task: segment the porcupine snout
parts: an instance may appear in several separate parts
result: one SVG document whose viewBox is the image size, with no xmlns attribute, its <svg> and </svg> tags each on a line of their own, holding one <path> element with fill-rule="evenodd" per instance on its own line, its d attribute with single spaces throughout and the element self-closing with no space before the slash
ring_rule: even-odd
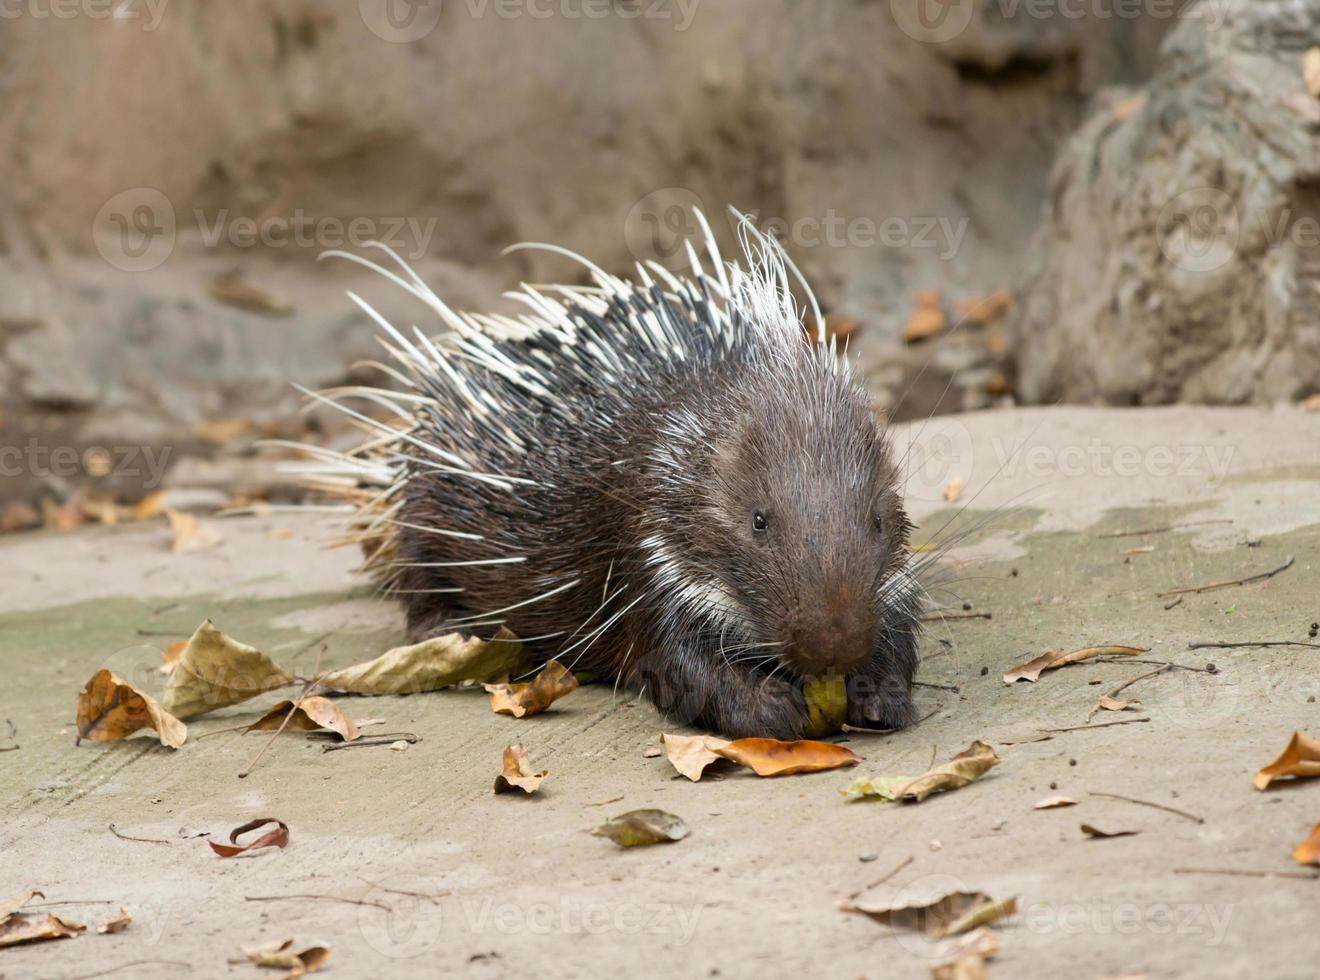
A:
<svg viewBox="0 0 1320 980">
<path fill-rule="evenodd" d="M 849 583 L 828 585 L 821 593 L 818 601 L 799 608 L 793 622 L 786 654 L 799 673 L 806 676 L 852 673 L 872 658 L 877 645 L 879 624 L 874 606 L 866 600 L 866 596 Z"/>
</svg>

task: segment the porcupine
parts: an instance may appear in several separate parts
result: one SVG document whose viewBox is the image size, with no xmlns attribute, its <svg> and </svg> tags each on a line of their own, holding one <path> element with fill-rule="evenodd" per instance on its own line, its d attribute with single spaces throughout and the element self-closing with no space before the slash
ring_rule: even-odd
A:
<svg viewBox="0 0 1320 980">
<path fill-rule="evenodd" d="M 328 472 L 353 484 L 368 566 L 403 603 L 410 642 L 449 632 L 489 635 L 506 626 L 523 639 L 537 663 L 551 659 L 638 688 L 672 719 L 742 736 L 799 737 L 809 728 L 804 680 L 822 676 L 846 677 L 849 723 L 893 729 L 911 723 L 920 598 L 906 548 L 909 529 L 885 432 L 833 340 L 827 340 L 816 301 L 783 249 L 741 219 L 742 264 L 722 261 L 707 222 L 697 213 L 708 272 L 689 241 L 690 278 L 678 277 L 652 262 L 637 267 L 637 281 L 626 281 L 561 248 L 533 245 L 571 257 L 589 270 L 595 286 L 524 287 L 511 295 L 533 310 L 519 319 L 455 313 L 383 244 L 399 270 L 342 252 L 411 292 L 437 313 L 450 331 L 434 340 L 416 327 L 406 336 L 353 293 L 348 295 L 383 328 L 398 390 L 352 388 L 320 396 L 374 429 L 377 437 L 351 454 L 323 457 Z M 362 396 L 399 414 L 395 425 L 374 422 L 343 403 Z M 803 290 L 817 325 L 813 342 L 792 293 Z"/>
</svg>

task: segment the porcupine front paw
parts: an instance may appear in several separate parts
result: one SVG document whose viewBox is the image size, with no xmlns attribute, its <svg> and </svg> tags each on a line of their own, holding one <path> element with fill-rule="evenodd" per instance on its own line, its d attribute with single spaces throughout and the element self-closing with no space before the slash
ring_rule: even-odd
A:
<svg viewBox="0 0 1320 980">
<path fill-rule="evenodd" d="M 889 730 L 902 728 L 913 723 L 917 715 L 911 696 L 909 680 L 884 672 L 878 664 L 848 677 L 846 722 L 857 727 Z"/>
<path fill-rule="evenodd" d="M 752 675 L 738 698 L 725 705 L 716 705 L 717 711 L 721 716 L 711 720 L 711 726 L 732 738 L 761 737 L 789 740 L 801 738 L 809 723 L 809 715 L 801 688 L 777 678 L 763 678 Z"/>
</svg>

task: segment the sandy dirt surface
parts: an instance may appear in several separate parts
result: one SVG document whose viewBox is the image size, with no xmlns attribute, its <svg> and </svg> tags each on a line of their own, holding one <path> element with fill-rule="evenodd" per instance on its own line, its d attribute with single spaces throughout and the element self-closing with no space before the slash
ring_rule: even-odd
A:
<svg viewBox="0 0 1320 980">
<path fill-rule="evenodd" d="M 644 751 L 668 725 L 651 707 L 605 685 L 586 686 L 533 720 L 493 715 L 480 691 L 346 701 L 347 714 L 421 737 L 405 751 L 369 747 L 329 753 L 300 735 L 283 735 L 247 779 L 237 777 L 266 739 L 216 731 L 253 719 L 278 693 L 194 721 L 186 746 L 171 752 L 143 734 L 117 744 L 73 744 L 73 706 L 80 685 L 103 665 L 157 692 L 159 651 L 206 619 L 300 672 L 365 659 L 400 641 L 400 616 L 352 575 L 352 554 L 323 550 L 328 533 L 314 517 L 239 518 L 222 524 L 227 540 L 214 552 L 172 556 L 164 527 L 144 526 L 16 536 L 0 541 L 0 750 L 0 827 L 0 899 L 37 887 L 60 915 L 93 925 L 123 904 L 135 917 L 127 932 L 0 950 L 0 977 L 57 980 L 98 974 L 143 977 L 278 975 L 226 962 L 243 948 L 286 939 L 333 948 L 326 977 L 551 975 L 926 977 L 933 945 L 836 907 L 837 900 L 898 869 L 883 889 L 970 888 L 1020 900 L 990 977 L 1311 977 L 1320 958 L 1320 879 L 1301 877 L 1289 854 L 1320 817 L 1320 782 L 1258 793 L 1250 781 L 1299 728 L 1320 736 L 1320 648 L 1187 649 L 1189 641 L 1303 640 L 1320 613 L 1320 417 L 1286 410 L 1052 410 L 958 416 L 913 428 L 911 499 L 921 541 L 962 536 L 930 581 L 934 601 L 994 617 L 931 622 L 917 694 L 925 721 L 897 735 L 848 737 L 862 768 L 769 780 L 732 768 L 693 785 Z M 978 739 L 994 744 L 1003 762 L 975 785 L 913 805 L 844 802 L 838 790 L 859 772 L 913 773 Z M 1046 730 L 1082 726 L 1098 697 L 1155 666 L 1091 661 L 1009 688 L 1001 673 L 1036 653 L 1100 643 L 1134 644 L 1184 666 L 1129 686 L 1139 709 L 1093 720 L 1133 722 L 1026 741 Z M 611 814 L 654 806 L 682 815 L 693 833 L 674 845 L 623 851 L 589 832 Z M 222 862 L 201 839 L 265 815 L 290 824 L 289 848 Z M 519 740 L 550 775 L 538 797 L 492 794 L 502 748 Z M 1186 596 L 1172 609 L 1156 592 L 1269 572 L 1294 557 L 1287 571 L 1248 585 Z M 939 495 L 953 478 L 965 480 L 961 515 Z M 1033 811 L 1033 802 L 1062 793 L 1079 801 L 1071 808 Z M 1089 841 L 1080 823 L 1136 835 Z M 1123 538 L 1106 533 L 1194 522 L 1175 530 Z M 1097 794 L 1117 794 L 1182 811 L 1177 813 Z"/>
</svg>

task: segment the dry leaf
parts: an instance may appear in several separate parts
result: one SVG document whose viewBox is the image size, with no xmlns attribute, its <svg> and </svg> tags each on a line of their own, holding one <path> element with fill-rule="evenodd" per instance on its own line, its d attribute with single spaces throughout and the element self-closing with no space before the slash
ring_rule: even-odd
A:
<svg viewBox="0 0 1320 980">
<path fill-rule="evenodd" d="M 1064 796 L 1056 796 L 1043 799 L 1037 802 L 1033 805 L 1033 809 L 1040 810 L 1058 808 L 1076 805 L 1077 801 L 1071 798 Z"/>
<path fill-rule="evenodd" d="M 492 711 L 511 715 L 518 718 L 526 717 L 542 713 L 555 701 L 570 693 L 578 687 L 578 681 L 570 671 L 554 660 L 550 660 L 529 683 L 515 683 L 485 684 L 484 688 L 491 696 L 490 701 Z"/>
<path fill-rule="evenodd" d="M 872 786 L 887 788 L 892 794 L 888 799 L 902 799 L 920 802 L 933 793 L 961 788 L 981 776 L 1000 761 L 993 749 L 988 745 L 978 740 L 946 763 L 933 769 L 901 786 L 894 788 L 893 783 L 894 777 L 871 777 L 869 781 Z M 862 793 L 860 784 L 856 783 L 843 791 L 854 798 L 866 795 L 884 796 L 883 792 Z M 853 794 L 848 793 L 855 785 L 860 792 Z"/>
<path fill-rule="evenodd" d="M 662 747 L 653 745 L 645 748 L 642 754 L 644 758 L 656 758 L 663 754 Z"/>
<path fill-rule="evenodd" d="M 267 537 L 272 540 L 291 540 L 294 536 L 294 531 L 290 528 L 273 528 L 267 532 Z"/>
<path fill-rule="evenodd" d="M 162 702 L 166 708 L 181 718 L 188 718 L 247 700 L 257 695 L 293 682 L 294 677 L 256 649 L 232 639 L 207 620 L 201 624 L 190 639 L 167 683 Z"/>
<path fill-rule="evenodd" d="M 955 503 L 960 500 L 965 487 L 965 481 L 961 478 L 954 477 L 943 489 L 942 494 L 943 498 L 946 502 Z"/>
<path fill-rule="evenodd" d="M 162 663 L 158 669 L 163 674 L 169 675 L 177 666 L 178 662 L 187 646 L 189 641 L 183 640 L 170 644 L 160 655 Z"/>
<path fill-rule="evenodd" d="M 893 802 L 897 800 L 900 792 L 914 781 L 914 776 L 887 776 L 873 775 L 857 777 L 840 791 L 848 799 L 876 798 L 884 802 Z"/>
<path fill-rule="evenodd" d="M 1317 823 L 1306 840 L 1302 841 L 1294 850 L 1293 857 L 1297 864 L 1320 866 L 1320 823 Z"/>
<path fill-rule="evenodd" d="M 1147 652 L 1146 649 L 1126 646 L 1108 645 L 1104 646 L 1087 647 L 1069 652 L 1051 651 L 1010 669 L 1003 677 L 1004 684 L 1010 684 L 1023 679 L 1034 683 L 1043 672 L 1098 656 L 1134 656 Z"/>
<path fill-rule="evenodd" d="M 19 501 L 10 501 L 0 512 L 0 533 L 10 533 L 39 527 L 42 523 L 41 515 L 27 503 Z"/>
<path fill-rule="evenodd" d="M 977 326 L 985 326 L 1000 318 L 1013 307 L 1013 297 L 1007 289 L 999 289 L 986 296 L 960 301 L 953 306 L 955 313 L 960 321 L 968 321 Z"/>
<path fill-rule="evenodd" d="M 1000 948 L 999 934 L 983 925 L 965 934 L 944 941 L 936 953 L 936 962 L 932 967 L 932 980 L 980 980 L 986 976 L 985 961 L 996 956 Z"/>
<path fill-rule="evenodd" d="M 812 737 L 818 737 L 840 731 L 846 720 L 847 706 L 847 692 L 846 679 L 842 676 L 809 678 L 804 682 L 803 691 L 809 718 L 806 734 Z"/>
<path fill-rule="evenodd" d="M 287 940 L 283 942 L 260 948 L 242 950 L 247 961 L 262 967 L 287 970 L 286 980 L 292 980 L 319 969 L 331 955 L 330 950 L 326 947 L 318 946 L 310 947 L 299 952 L 292 951 L 293 940 Z"/>
<path fill-rule="evenodd" d="M 1100 710 L 1111 711 L 1122 711 L 1132 709 L 1141 704 L 1139 699 L 1118 699 L 1108 695 L 1104 695 L 1099 700 L 1096 705 L 1092 707 L 1087 717 L 1088 723 Z"/>
<path fill-rule="evenodd" d="M 122 905 L 116 913 L 97 925 L 96 930 L 98 934 L 112 934 L 122 932 L 132 921 L 132 916 Z"/>
<path fill-rule="evenodd" d="M 198 438 L 217 446 L 222 446 L 234 441 L 249 431 L 253 424 L 249 420 L 240 418 L 215 419 L 202 422 L 193 427 L 193 434 Z"/>
<path fill-rule="evenodd" d="M 1088 824 L 1081 824 L 1079 829 L 1091 839 L 1105 839 L 1137 835 L 1140 831 L 1125 831 L 1109 832 Z"/>
<path fill-rule="evenodd" d="M 661 737 L 669 760 L 676 770 L 692 781 L 699 780 L 705 768 L 718 758 L 723 758 L 753 770 L 758 776 L 778 776 L 832 769 L 861 762 L 860 758 L 844 746 L 813 740 L 785 741 L 762 738 L 749 738 L 730 741 L 713 736 L 683 736 L 664 733 Z"/>
<path fill-rule="evenodd" d="M 0 903 L 0 923 L 2 923 L 33 899 L 37 897 L 46 898 L 43 892 L 36 890 L 32 890 L 22 896 Z"/>
<path fill-rule="evenodd" d="M 1302 71 L 1304 82 L 1309 93 L 1316 99 L 1320 99 L 1320 46 L 1311 48 L 1302 56 Z"/>
<path fill-rule="evenodd" d="M 989 980 L 989 976 L 986 966 L 986 957 L 972 952 L 951 962 L 936 964 L 931 966 L 931 980 Z"/>
<path fill-rule="evenodd" d="M 595 836 L 604 837 L 623 847 L 629 847 L 674 842 L 688 836 L 690 830 L 683 820 L 676 815 L 657 809 L 638 809 L 613 818 L 591 832 Z"/>
<path fill-rule="evenodd" d="M 880 897 L 845 898 L 840 900 L 839 907 L 842 911 L 856 912 L 893 927 L 922 931 L 929 939 L 940 939 L 995 922 L 1016 913 L 1016 897 L 997 901 L 980 892 L 959 891 L 940 895 L 928 895 L 899 901 L 897 891 L 888 889 L 877 893 Z"/>
<path fill-rule="evenodd" d="M 239 273 L 231 272 L 217 277 L 211 282 L 208 291 L 212 298 L 218 301 L 247 311 L 276 316 L 287 316 L 293 312 L 293 308 L 286 303 L 273 297 L 270 293 L 244 282 Z"/>
<path fill-rule="evenodd" d="M 1301 732 L 1294 732 L 1292 738 L 1282 754 L 1269 765 L 1260 770 L 1253 781 L 1257 790 L 1264 790 L 1277 780 L 1284 777 L 1307 778 L 1320 777 L 1320 743 Z"/>
<path fill-rule="evenodd" d="M 435 637 L 417 644 L 395 648 L 370 661 L 326 674 L 318 681 L 322 688 L 364 695 L 406 694 L 433 691 L 469 680 L 484 681 L 523 669 L 526 663 L 523 645 L 512 632 L 502 628 L 493 639 L 467 638 L 455 633 Z"/>
<path fill-rule="evenodd" d="M 208 550 L 217 546 L 224 540 L 223 536 L 214 526 L 201 524 L 196 516 L 190 513 L 170 509 L 166 509 L 165 513 L 169 521 L 172 538 L 171 550 L 176 553 L 192 552 Z"/>
<path fill-rule="evenodd" d="M 686 736 L 662 733 L 660 737 L 667 758 L 678 772 L 694 782 L 700 779 L 706 767 L 721 758 L 716 749 L 728 745 L 729 741 L 718 737 L 702 735 L 694 736 Z"/>
<path fill-rule="evenodd" d="M 903 338 L 906 342 L 911 343 L 936 335 L 943 331 L 946 325 L 946 319 L 940 307 L 941 301 L 940 293 L 936 291 L 926 291 L 918 294 L 915 307 L 904 328 Z"/>
<path fill-rule="evenodd" d="M 1313 412 L 1320 412 L 1320 394 L 1315 394 L 1301 401 L 1299 405 L 1303 410 Z"/>
<path fill-rule="evenodd" d="M 285 823 L 273 818 L 258 818 L 235 828 L 229 835 L 229 845 L 221 844 L 214 841 L 207 841 L 208 845 L 222 858 L 230 858 L 248 852 L 270 847 L 284 848 L 289 843 L 289 830 Z M 267 824 L 273 824 L 277 826 L 251 843 L 242 846 L 237 843 L 238 837 Z"/>
<path fill-rule="evenodd" d="M 87 928 L 81 924 L 62 919 L 52 914 L 34 915 L 14 913 L 0 923 L 0 948 L 26 943 L 65 938 L 75 938 Z"/>
<path fill-rule="evenodd" d="M 505 749 L 503 755 L 503 771 L 495 778 L 494 789 L 495 794 L 510 792 L 514 789 L 521 789 L 524 793 L 531 794 L 537 792 L 541 783 L 548 774 L 548 770 L 533 772 L 525 747 L 520 744 L 514 744 Z"/>
<path fill-rule="evenodd" d="M 41 502 L 42 524 L 44 528 L 63 531 L 81 526 L 84 522 L 84 516 L 79 508 L 69 505 L 60 505 L 50 498 L 44 498 Z"/>
<path fill-rule="evenodd" d="M 141 694 L 109 670 L 102 669 L 92 676 L 79 693 L 77 701 L 77 742 L 84 738 L 99 741 L 115 741 L 123 739 L 143 728 L 152 728 L 163 745 L 173 748 L 179 748 L 187 738 L 187 726 L 148 695 Z"/>
<path fill-rule="evenodd" d="M 320 730 L 337 733 L 343 741 L 352 741 L 358 738 L 360 733 L 354 722 L 347 718 L 333 701 L 321 696 L 312 695 L 295 702 L 288 699 L 278 702 L 261 718 L 247 727 L 246 731 L 261 730 L 278 730 L 283 726 L 284 730 L 315 731 Z M 285 719 L 292 711 L 292 715 L 286 724 Z"/>
<path fill-rule="evenodd" d="M 147 495 L 140 500 L 130 508 L 129 513 L 133 521 L 144 521 L 155 517 L 165 512 L 168 495 L 168 490 L 160 490 Z"/>
</svg>

